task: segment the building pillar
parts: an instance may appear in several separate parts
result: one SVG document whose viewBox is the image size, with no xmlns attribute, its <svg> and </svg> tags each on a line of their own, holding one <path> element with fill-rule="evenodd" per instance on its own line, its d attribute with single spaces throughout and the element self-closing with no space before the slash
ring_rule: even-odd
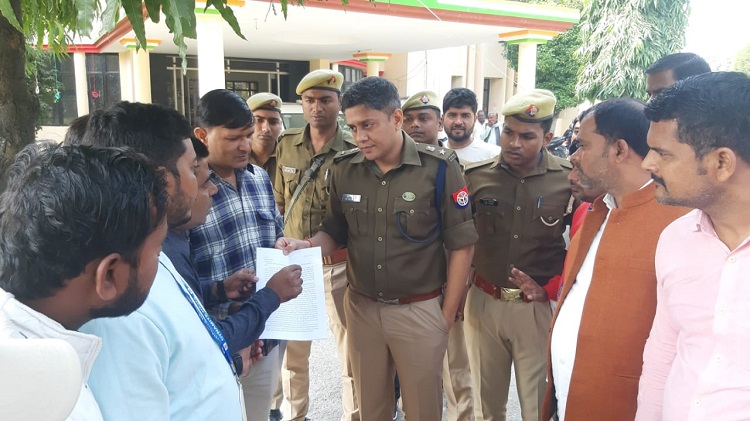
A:
<svg viewBox="0 0 750 421">
<path fill-rule="evenodd" d="M 536 70 L 536 53 L 537 45 L 545 43 L 554 38 L 559 33 L 554 31 L 536 30 L 522 30 L 505 33 L 499 35 L 500 40 L 505 41 L 508 45 L 519 44 L 518 70 L 518 91 L 521 92 L 535 88 Z"/>
<path fill-rule="evenodd" d="M 484 109 L 484 83 L 485 79 L 484 74 L 484 52 L 485 48 L 484 44 L 476 44 L 475 47 L 474 83 L 473 89 L 477 97 L 479 109 Z"/>
<path fill-rule="evenodd" d="M 135 39 L 131 38 L 124 38 L 119 41 L 128 51 L 119 53 L 119 59 L 121 90 L 121 99 L 123 100 L 146 103 L 152 103 L 150 72 L 150 55 L 149 51 L 160 45 L 161 41 L 154 39 L 147 39 L 145 48 L 137 49 L 137 43 Z"/>
<path fill-rule="evenodd" d="M 519 42 L 518 67 L 518 90 L 522 92 L 534 89 L 536 79 L 536 70 L 537 44 L 532 42 Z"/>
<path fill-rule="evenodd" d="M 326 70 L 331 69 L 331 65 L 330 60 L 324 59 L 314 59 L 316 60 L 311 60 L 309 61 L 310 65 L 310 71 L 312 71 L 320 69 L 324 69 Z"/>
<path fill-rule="evenodd" d="M 134 100 L 138 102 L 147 103 L 152 103 L 151 90 L 150 67 L 150 53 L 146 50 L 132 50 L 133 80 L 133 84 Z"/>
<path fill-rule="evenodd" d="M 77 52 L 73 54 L 75 80 L 76 96 L 77 114 L 79 117 L 89 113 L 89 102 L 88 98 L 89 92 L 87 79 L 86 58 L 86 54 Z"/>
<path fill-rule="evenodd" d="M 196 20 L 198 67 L 198 85 L 199 97 L 215 89 L 226 89 L 225 74 L 225 65 L 223 31 L 223 18 L 213 9 L 209 9 L 205 10 L 196 3 Z"/>
<path fill-rule="evenodd" d="M 505 95 L 505 103 L 515 94 L 515 70 L 508 66 L 507 71 Z"/>
<path fill-rule="evenodd" d="M 466 47 L 467 51 L 467 57 L 466 64 L 465 79 L 466 83 L 464 87 L 469 89 L 473 89 L 475 84 L 475 78 L 476 54 L 475 45 L 469 45 Z"/>
<path fill-rule="evenodd" d="M 119 71 L 121 95 L 121 100 L 130 102 L 134 101 L 133 83 L 132 60 L 131 51 L 119 52 Z"/>
<path fill-rule="evenodd" d="M 381 68 L 381 63 L 384 63 L 392 55 L 388 53 L 364 52 L 366 53 L 357 53 L 353 54 L 353 57 L 366 64 L 366 75 L 379 77 L 382 70 L 383 72 L 383 68 Z"/>
</svg>

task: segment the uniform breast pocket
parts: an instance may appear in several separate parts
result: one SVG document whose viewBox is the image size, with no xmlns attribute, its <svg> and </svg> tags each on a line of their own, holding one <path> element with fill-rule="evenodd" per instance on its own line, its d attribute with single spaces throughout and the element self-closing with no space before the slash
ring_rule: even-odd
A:
<svg viewBox="0 0 750 421">
<path fill-rule="evenodd" d="M 393 213 L 398 225 L 400 224 L 402 230 L 410 237 L 417 240 L 426 238 L 433 233 L 437 225 L 437 211 L 431 204 L 429 199 L 425 199 L 412 201 L 407 201 L 401 198 L 397 198 L 394 204 Z"/>
<path fill-rule="evenodd" d="M 367 198 L 362 196 L 358 202 L 346 201 L 342 201 L 341 205 L 348 225 L 349 232 L 359 235 L 367 235 L 368 231 L 368 221 Z"/>
<path fill-rule="evenodd" d="M 564 216 L 565 206 L 561 204 L 557 205 L 551 204 L 546 204 L 534 210 L 534 223 L 535 231 L 539 233 L 541 237 L 544 236 L 552 230 L 559 229 L 564 230 Z"/>
<path fill-rule="evenodd" d="M 502 223 L 502 219 L 503 215 L 499 207 L 499 206 L 488 205 L 480 203 L 476 203 L 475 223 L 477 232 L 484 234 L 493 234 L 498 231 Z"/>
<path fill-rule="evenodd" d="M 283 171 L 282 174 L 283 179 L 285 188 L 285 193 L 289 198 L 293 195 L 299 183 L 300 179 L 300 171 L 292 172 Z"/>
</svg>

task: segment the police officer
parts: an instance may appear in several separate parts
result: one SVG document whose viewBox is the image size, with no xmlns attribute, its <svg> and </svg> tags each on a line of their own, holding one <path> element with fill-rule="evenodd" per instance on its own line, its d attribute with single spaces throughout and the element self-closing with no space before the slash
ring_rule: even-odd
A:
<svg viewBox="0 0 750 421">
<path fill-rule="evenodd" d="M 459 307 L 457 320 L 449 332 L 448 347 L 443 364 L 443 385 L 447 406 L 447 418 L 452 421 L 467 421 L 472 419 L 473 413 L 473 400 L 471 388 L 471 377 L 463 327 L 463 302 Z M 439 132 L 442 128 L 441 112 L 437 95 L 431 91 L 422 91 L 413 95 L 403 104 L 402 109 L 404 113 L 404 131 L 417 142 L 443 146 L 438 139 Z"/>
<path fill-rule="evenodd" d="M 437 97 L 437 94 L 431 91 L 420 91 L 407 99 L 402 106 L 404 118 L 403 129 L 415 142 L 430 144 L 436 146 L 444 146 L 438 139 L 439 133 L 443 128 L 441 116 L 441 111 Z"/>
<path fill-rule="evenodd" d="M 280 138 L 276 154 L 277 158 L 274 197 L 285 220 L 284 227 L 285 235 L 297 238 L 306 238 L 316 235 L 326 211 L 328 199 L 328 186 L 334 156 L 338 153 L 355 147 L 351 134 L 341 128 L 337 121 L 341 108 L 341 87 L 344 79 L 340 73 L 329 70 L 315 70 L 304 77 L 299 83 L 296 91 L 302 98 L 303 113 L 308 123 L 304 128 L 287 129 Z M 332 250 L 323 258 L 326 295 L 326 306 L 330 327 L 335 337 L 342 369 L 342 381 L 343 421 L 359 420 L 351 374 L 351 369 L 346 350 L 346 323 L 343 311 L 343 296 L 347 284 L 346 271 L 347 249 Z M 304 420 L 308 411 L 310 341 L 288 341 L 283 363 L 282 376 L 284 403 L 282 411 L 288 420 Z"/>
<path fill-rule="evenodd" d="M 251 96 L 247 101 L 247 105 L 253 113 L 255 120 L 255 130 L 252 135 L 251 148 L 249 162 L 262 168 L 267 172 L 273 186 L 275 178 L 277 162 L 276 151 L 278 139 L 283 127 L 281 117 L 281 98 L 271 93 L 263 92 Z"/>
<path fill-rule="evenodd" d="M 347 245 L 350 259 L 348 271 L 350 284 L 344 301 L 351 361 L 362 421 L 382 421 L 391 417 L 394 402 L 393 387 L 394 368 L 398 370 L 403 396 L 405 416 L 411 421 L 433 421 L 442 419 L 441 368 L 447 345 L 448 332 L 454 321 L 470 266 L 476 234 L 471 217 L 468 194 L 454 152 L 441 147 L 416 143 L 402 131 L 403 115 L 396 86 L 384 79 L 370 76 L 352 85 L 343 96 L 343 110 L 360 149 L 338 154 L 330 185 L 330 202 L 321 230 L 309 240 L 298 240 L 285 237 L 278 239 L 276 247 L 288 250 L 321 245 L 324 255 L 340 245 Z"/>
<path fill-rule="evenodd" d="M 551 126 L 556 98 L 550 91 L 536 89 L 513 96 L 500 111 L 506 116 L 501 133 L 501 154 L 496 158 L 468 165 L 465 176 L 472 202 L 479 239 L 473 261 L 475 271 L 474 282 L 467 297 L 465 330 L 475 398 L 475 417 L 477 421 L 505 419 L 511 364 L 515 365 L 516 382 L 524 420 L 537 420 L 545 390 L 545 371 L 547 340 L 552 318 L 549 302 L 528 302 L 510 280 L 513 267 L 528 273 L 543 286 L 553 276 L 561 271 L 565 254 L 564 232 L 567 218 L 574 204 L 566 177 L 572 167 L 569 161 L 550 155 L 545 148 L 552 138 Z"/>
</svg>

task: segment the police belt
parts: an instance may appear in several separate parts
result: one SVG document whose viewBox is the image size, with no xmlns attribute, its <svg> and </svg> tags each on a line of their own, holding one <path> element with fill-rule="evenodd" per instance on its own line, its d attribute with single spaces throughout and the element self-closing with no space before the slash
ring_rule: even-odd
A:
<svg viewBox="0 0 750 421">
<path fill-rule="evenodd" d="M 347 262 L 348 256 L 347 248 L 340 248 L 332 253 L 330 256 L 323 256 L 323 265 L 333 265 L 344 262 Z"/>
<path fill-rule="evenodd" d="M 528 302 L 524 296 L 521 289 L 516 289 L 499 287 L 486 280 L 479 275 L 475 273 L 474 280 L 474 285 L 482 291 L 496 299 L 499 299 L 508 302 Z"/>
<path fill-rule="evenodd" d="M 443 289 L 442 287 L 430 292 L 413 296 L 395 299 L 388 300 L 380 298 L 373 297 L 365 294 L 354 289 L 350 287 L 350 290 L 355 293 L 372 301 L 387 304 L 396 305 L 400 305 L 409 304 L 417 302 L 425 301 L 442 295 Z"/>
</svg>

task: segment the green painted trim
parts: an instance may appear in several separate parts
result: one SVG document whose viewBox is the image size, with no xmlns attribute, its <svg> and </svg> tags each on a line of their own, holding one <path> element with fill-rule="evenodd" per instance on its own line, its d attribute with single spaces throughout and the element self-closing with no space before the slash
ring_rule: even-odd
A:
<svg viewBox="0 0 750 421">
<path fill-rule="evenodd" d="M 201 8 L 195 8 L 195 13 L 198 14 L 221 15 L 219 14 L 221 13 L 217 10 L 212 8 L 207 9 Z"/>
<path fill-rule="evenodd" d="M 546 39 L 532 38 L 524 38 L 522 39 L 518 39 L 510 41 L 506 41 L 508 45 L 513 45 L 523 43 L 530 43 L 541 44 L 545 44 L 550 41 Z"/>
<path fill-rule="evenodd" d="M 356 59 L 362 62 L 384 62 L 388 59 L 372 58 L 358 58 Z"/>
<path fill-rule="evenodd" d="M 136 50 L 137 48 L 137 46 L 135 45 L 128 45 L 124 48 L 131 50 Z M 147 50 L 152 50 L 157 46 L 148 46 L 144 48 Z"/>
<path fill-rule="evenodd" d="M 382 3 L 386 8 L 388 4 L 393 4 L 421 8 L 428 8 L 438 10 L 471 13 L 483 15 L 489 15 L 504 16 L 561 22 L 578 23 L 581 18 L 572 18 L 556 15 L 554 11 L 544 10 L 546 9 L 534 10 L 536 8 L 530 5 L 528 6 L 516 2 L 515 6 L 520 4 L 522 8 L 528 9 L 528 11 L 521 12 L 509 10 L 500 10 L 476 7 L 454 5 L 450 4 L 444 4 L 437 0 L 373 0 L 377 3 Z"/>
</svg>

